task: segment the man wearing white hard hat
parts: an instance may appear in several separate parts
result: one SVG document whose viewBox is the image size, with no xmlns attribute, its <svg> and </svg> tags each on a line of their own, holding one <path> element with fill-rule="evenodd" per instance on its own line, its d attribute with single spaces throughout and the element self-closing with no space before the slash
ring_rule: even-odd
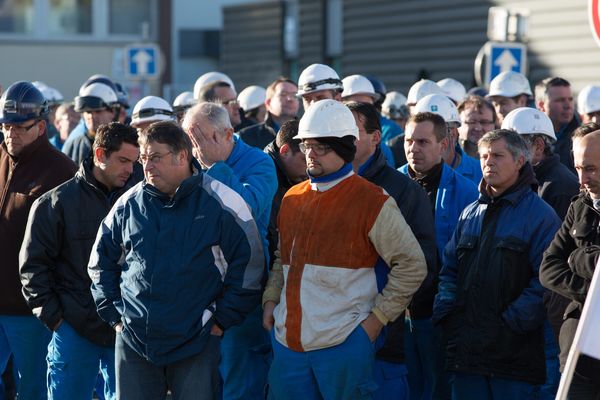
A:
<svg viewBox="0 0 600 400">
<path fill-rule="evenodd" d="M 332 99 L 341 101 L 341 94 L 343 90 L 343 85 L 337 73 L 329 66 L 322 64 L 312 64 L 303 70 L 298 79 L 298 94 L 302 99 L 305 111 L 309 108 L 311 104 L 317 101 L 325 99 Z"/>
<path fill-rule="evenodd" d="M 434 82 L 430 80 L 426 79 L 422 79 L 417 82 L 413 84 L 409 90 L 407 97 L 406 104 L 409 108 L 411 114 L 414 114 L 413 107 L 424 97 L 431 94 L 438 94 L 445 95 L 441 88 Z"/>
<path fill-rule="evenodd" d="M 203 102 L 213 102 L 223 105 L 228 112 L 231 124 L 236 132 L 239 130 L 239 126 L 241 122 L 241 113 L 235 89 L 231 83 L 224 81 L 216 81 L 207 84 L 201 87 L 198 93 L 194 93 L 198 103 Z"/>
<path fill-rule="evenodd" d="M 576 173 L 573 162 L 572 147 L 572 141 L 571 137 L 574 130 L 580 126 L 581 122 L 574 108 L 574 100 L 570 84 L 567 80 L 559 77 L 549 77 L 538 83 L 535 88 L 535 100 L 537 109 L 545 113 L 549 117 L 552 122 L 556 138 L 556 142 L 554 148 L 555 153 L 560 156 L 560 161 L 564 164 L 574 173 Z"/>
<path fill-rule="evenodd" d="M 275 140 L 275 138 L 281 126 L 286 122 L 295 119 L 299 109 L 299 100 L 297 96 L 298 88 L 295 81 L 283 76 L 278 78 L 269 85 L 266 90 L 266 98 L 264 102 L 267 112 L 266 119 L 259 124 L 240 130 L 239 135 L 243 141 L 252 146 L 263 149 Z"/>
<path fill-rule="evenodd" d="M 561 220 L 564 220 L 571 201 L 579 192 L 579 183 L 576 176 L 565 165 L 561 163 L 558 155 L 554 154 L 553 149 L 556 138 L 551 120 L 544 112 L 528 107 L 512 110 L 505 118 L 502 124 L 502 129 L 511 129 L 522 135 L 529 148 L 532 166 L 539 185 L 537 189 L 537 194 L 552 207 Z M 555 396 L 560 378 L 558 356 L 558 339 L 564 313 L 569 301 L 556 293 L 550 292 L 544 296 L 548 322 L 545 326 L 545 348 L 547 369 L 546 374 L 546 383 L 541 388 L 542 393 L 546 393 L 550 396 Z"/>
<path fill-rule="evenodd" d="M 368 182 L 354 173 L 352 167 L 358 130 L 353 116 L 349 109 L 338 101 L 322 100 L 311 105 L 300 121 L 298 138 L 302 140 L 300 148 L 305 154 L 310 179 L 291 188 L 282 201 L 278 219 L 280 236 L 278 257 L 274 265 L 263 298 L 263 324 L 271 331 L 274 357 L 269 376 L 270 387 L 274 398 L 297 399 L 315 398 L 342 399 L 369 397 L 376 387 L 372 374 L 375 349 L 373 344 L 384 325 L 400 316 L 427 273 L 425 260 L 419 245 L 394 201 L 383 189 Z M 385 285 L 377 286 L 374 266 L 380 256 L 390 269 Z"/>
<path fill-rule="evenodd" d="M 216 82 L 220 81 L 228 83 L 235 92 L 235 87 L 233 82 L 229 76 L 223 73 L 215 71 L 211 71 L 206 73 L 202 75 L 196 80 L 193 91 L 194 97 L 198 101 L 200 97 L 199 95 L 204 86 Z"/>
<path fill-rule="evenodd" d="M 577 109 L 583 124 L 591 122 L 600 123 L 600 85 L 588 85 L 581 90 L 577 99 Z"/>
<path fill-rule="evenodd" d="M 265 104 L 266 96 L 266 89 L 257 85 L 253 85 L 247 87 L 240 92 L 237 97 L 238 103 L 243 111 L 242 116 L 242 120 L 239 126 L 239 130 L 252 126 L 264 121 L 267 112 Z"/>
<path fill-rule="evenodd" d="M 131 125 L 140 132 L 154 122 L 167 120 L 170 121 L 174 121 L 174 113 L 170 104 L 162 98 L 155 96 L 146 96 L 136 103 L 133 110 L 132 115 Z"/>
<path fill-rule="evenodd" d="M 184 91 L 177 96 L 174 100 L 172 106 L 174 114 L 178 123 L 181 124 L 185 111 L 192 107 L 196 102 L 192 92 L 188 91 Z"/>
<path fill-rule="evenodd" d="M 482 172 L 478 161 L 464 153 L 462 149 L 458 144 L 458 128 L 461 124 L 457 108 L 451 100 L 446 95 L 432 94 L 424 97 L 416 104 L 413 110 L 415 113 L 424 112 L 432 112 L 443 117 L 447 125 L 448 139 L 448 146 L 443 156 L 446 163 L 458 173 L 478 185 L 482 176 Z"/>
<path fill-rule="evenodd" d="M 527 106 L 529 98 L 532 94 L 531 88 L 528 80 L 523 74 L 512 71 L 508 71 L 498 74 L 490 83 L 490 88 L 487 97 L 493 104 L 498 117 L 499 123 L 502 123 L 503 118 L 511 111 L 516 108 Z"/>
</svg>

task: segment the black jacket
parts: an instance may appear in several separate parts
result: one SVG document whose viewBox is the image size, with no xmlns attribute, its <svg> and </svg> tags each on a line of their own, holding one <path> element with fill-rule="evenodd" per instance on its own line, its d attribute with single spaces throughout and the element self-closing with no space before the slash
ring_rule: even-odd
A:
<svg viewBox="0 0 600 400">
<path fill-rule="evenodd" d="M 101 320 L 97 313 L 90 289 L 91 283 L 87 270 L 89 258 L 100 224 L 121 194 L 130 187 L 131 179 L 125 187 L 110 193 L 93 177 L 91 157 L 81 164 L 75 177 L 40 197 L 32 207 L 20 255 L 20 273 L 24 296 L 28 305 L 39 319 L 50 329 L 54 328 L 61 318 L 68 322 L 80 335 L 99 345 L 111 347 L 114 343 L 114 331 L 110 326 Z"/>
<path fill-rule="evenodd" d="M 587 193 L 582 192 L 572 203 L 562 226 L 545 252 L 540 271 L 540 280 L 543 286 L 560 294 L 572 300 L 564 314 L 564 321 L 560 332 L 561 366 L 564 367 L 574 336 L 595 268 L 600 255 L 600 212 L 594 209 L 592 201 Z M 600 381 L 600 361 L 581 355 L 577 367 L 578 373 L 596 382 Z"/>
<path fill-rule="evenodd" d="M 278 187 L 273 199 L 267 235 L 269 246 L 270 263 L 269 268 L 270 270 L 275 260 L 274 252 L 278 247 L 278 236 L 277 219 L 282 200 L 286 192 L 295 184 L 290 181 L 284 171 L 282 161 L 279 154 L 279 150 L 274 140 L 266 146 L 264 150 L 272 159 L 275 165 L 278 182 Z"/>
<path fill-rule="evenodd" d="M 385 157 L 378 146 L 371 160 L 363 168 L 359 169 L 359 175 L 371 182 L 385 189 L 388 194 L 394 198 L 402 214 L 420 245 L 426 259 L 428 274 L 421 287 L 415 294 L 409 307 L 412 318 L 417 319 L 427 318 L 431 316 L 433 303 L 437 285 L 437 255 L 434 220 L 427 195 L 420 185 L 388 165 Z M 403 343 L 404 319 L 402 315 L 388 326 L 387 338 L 382 348 L 377 351 L 377 358 L 390 362 L 399 363 L 404 363 L 404 347 Z"/>
<path fill-rule="evenodd" d="M 277 132 L 274 127 L 274 123 L 269 113 L 267 118 L 264 122 L 250 126 L 240 130 L 239 133 L 240 138 L 247 144 L 251 146 L 263 149 L 276 138 Z"/>
</svg>

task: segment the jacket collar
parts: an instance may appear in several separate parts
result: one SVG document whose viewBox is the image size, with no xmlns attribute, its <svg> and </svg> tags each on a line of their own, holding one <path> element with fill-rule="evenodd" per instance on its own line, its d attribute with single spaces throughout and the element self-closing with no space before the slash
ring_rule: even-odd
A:
<svg viewBox="0 0 600 400">
<path fill-rule="evenodd" d="M 31 143 L 24 148 L 21 152 L 18 157 L 14 157 L 9 154 L 5 142 L 2 143 L 2 146 L 11 160 L 15 163 L 19 162 L 26 163 L 31 159 L 35 157 L 35 153 L 40 149 L 51 147 L 45 131 L 44 133 Z"/>
<path fill-rule="evenodd" d="M 276 171 L 278 179 L 279 187 L 290 188 L 295 185 L 289 179 L 285 172 L 284 164 L 280 156 L 279 149 L 274 140 L 265 147 L 264 152 L 269 155 L 272 159 L 276 167 Z"/>
<path fill-rule="evenodd" d="M 544 176 L 556 165 L 560 162 L 560 156 L 556 154 L 551 155 L 545 158 L 534 166 L 533 167 L 536 177 Z"/>
<path fill-rule="evenodd" d="M 387 166 L 387 162 L 379 146 L 378 145 L 371 157 L 362 165 L 360 165 L 357 172 L 359 176 L 369 179 L 376 175 L 379 171 Z"/>
<path fill-rule="evenodd" d="M 150 184 L 144 179 L 143 183 L 143 187 L 145 191 L 154 197 L 160 198 L 164 201 L 169 203 L 169 207 L 178 202 L 183 198 L 189 196 L 201 182 L 203 178 L 203 175 L 200 163 L 194 158 L 192 158 L 191 165 L 192 175 L 184 180 L 182 182 L 177 189 L 173 197 L 171 198 L 166 194 L 162 192 L 152 185 Z"/>
</svg>

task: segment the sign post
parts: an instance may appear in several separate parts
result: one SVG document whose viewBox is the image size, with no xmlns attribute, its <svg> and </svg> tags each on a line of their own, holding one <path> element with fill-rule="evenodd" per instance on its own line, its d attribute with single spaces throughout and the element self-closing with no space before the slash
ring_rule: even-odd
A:
<svg viewBox="0 0 600 400">
<path fill-rule="evenodd" d="M 484 46 L 484 52 L 487 61 L 485 68 L 484 85 L 488 86 L 492 79 L 503 72 L 510 71 L 514 71 L 526 75 L 527 67 L 527 49 L 525 44 L 514 42 L 493 42 L 489 41 Z"/>
</svg>

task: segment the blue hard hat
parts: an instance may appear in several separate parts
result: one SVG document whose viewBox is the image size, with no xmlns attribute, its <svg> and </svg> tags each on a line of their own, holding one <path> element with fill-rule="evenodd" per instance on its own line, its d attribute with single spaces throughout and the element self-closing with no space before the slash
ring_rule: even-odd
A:
<svg viewBox="0 0 600 400">
<path fill-rule="evenodd" d="M 45 118 L 49 114 L 48 104 L 44 96 L 34 85 L 29 82 L 23 81 L 19 81 L 12 84 L 2 95 L 0 99 L 0 123 L 21 123 L 29 120 Z"/>
<path fill-rule="evenodd" d="M 375 91 L 377 93 L 381 96 L 381 99 L 384 99 L 386 95 L 387 91 L 385 86 L 383 82 L 376 77 L 371 75 L 365 75 L 365 76 L 371 83 L 372 84 Z"/>
</svg>

